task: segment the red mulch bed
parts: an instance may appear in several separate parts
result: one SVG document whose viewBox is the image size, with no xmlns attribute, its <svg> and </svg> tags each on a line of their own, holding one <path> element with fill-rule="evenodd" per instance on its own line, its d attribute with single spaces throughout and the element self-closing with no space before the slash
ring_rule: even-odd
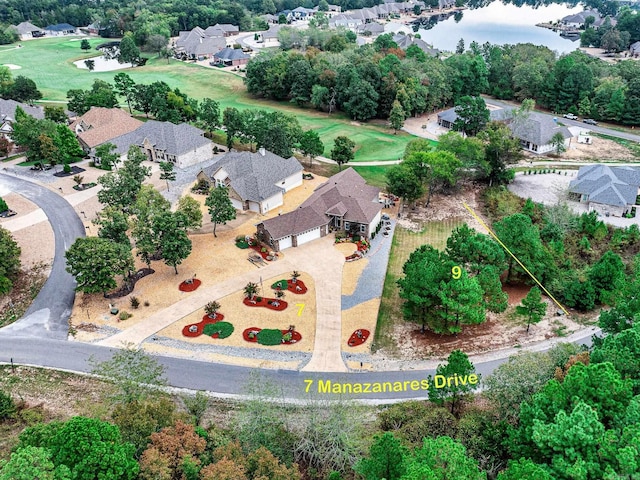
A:
<svg viewBox="0 0 640 480">
<path fill-rule="evenodd" d="M 204 327 L 208 324 L 214 324 L 223 320 L 224 319 L 224 315 L 220 313 L 216 313 L 216 318 L 211 318 L 207 315 L 204 316 L 201 322 L 187 325 L 183 328 L 182 332 L 183 336 L 189 337 L 193 338 L 202 335 Z M 198 329 L 194 331 L 188 330 L 194 326 Z"/>
<path fill-rule="evenodd" d="M 288 287 L 288 291 L 297 294 L 305 294 L 308 290 L 306 286 L 301 280 L 297 280 L 296 284 L 290 279 L 288 280 L 287 281 Z M 297 287 L 301 287 L 298 291 Z"/>
<path fill-rule="evenodd" d="M 371 331 L 364 329 L 359 329 L 354 331 L 348 341 L 349 346 L 353 347 L 361 345 L 366 342 L 369 337 Z M 357 333 L 360 332 L 360 335 Z"/>
<path fill-rule="evenodd" d="M 257 334 L 263 329 L 256 327 L 251 327 L 243 330 L 243 337 L 245 341 L 253 343 L 257 343 Z M 284 335 L 290 332 L 293 335 L 290 341 L 282 342 L 284 344 L 291 344 L 296 343 L 301 341 L 302 337 L 300 333 L 294 330 L 293 331 L 285 330 L 281 330 L 282 334 Z M 251 332 L 254 332 L 255 334 L 252 339 L 247 335 Z"/>
<path fill-rule="evenodd" d="M 202 282 L 198 279 L 192 279 L 194 280 L 190 283 L 186 283 L 186 281 L 183 281 L 179 286 L 179 290 L 183 292 L 190 292 L 194 291 L 200 286 Z"/>
<path fill-rule="evenodd" d="M 257 343 L 257 333 L 261 331 L 263 329 L 256 327 L 252 327 L 245 329 L 243 332 L 243 336 L 244 340 L 248 342 Z M 254 332 L 255 336 L 252 338 L 248 337 L 249 332 Z"/>
<path fill-rule="evenodd" d="M 281 311 L 287 308 L 288 304 L 287 302 L 279 299 L 277 299 L 262 297 L 260 301 L 254 300 L 252 301 L 247 298 L 243 298 L 243 303 L 248 306 L 253 307 L 263 307 L 278 311 Z M 277 306 L 267 303 L 275 301 L 279 302 L 279 305 Z"/>
<path fill-rule="evenodd" d="M 269 252 L 262 252 L 261 249 L 262 247 L 255 245 L 253 245 L 249 247 L 259 253 L 262 257 L 263 259 L 267 260 L 267 256 L 269 255 Z"/>
</svg>

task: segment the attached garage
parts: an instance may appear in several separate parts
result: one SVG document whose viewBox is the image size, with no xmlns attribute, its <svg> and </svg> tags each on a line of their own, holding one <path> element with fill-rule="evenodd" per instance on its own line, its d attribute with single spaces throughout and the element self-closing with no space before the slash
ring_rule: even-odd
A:
<svg viewBox="0 0 640 480">
<path fill-rule="evenodd" d="M 280 251 L 285 249 L 288 248 L 292 247 L 292 236 L 288 236 L 283 238 L 278 241 L 278 247 Z"/>
<path fill-rule="evenodd" d="M 239 210 L 243 210 L 243 206 L 242 202 L 236 199 L 232 198 L 230 198 L 231 202 L 235 209 Z"/>
<path fill-rule="evenodd" d="M 296 236 L 297 247 L 303 244 L 313 240 L 321 238 L 320 226 L 318 227 L 306 232 L 304 232 Z"/>
</svg>

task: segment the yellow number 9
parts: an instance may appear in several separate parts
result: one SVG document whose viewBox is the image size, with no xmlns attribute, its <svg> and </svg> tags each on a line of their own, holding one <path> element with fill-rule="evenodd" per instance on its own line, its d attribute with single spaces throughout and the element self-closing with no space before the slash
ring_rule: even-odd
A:
<svg viewBox="0 0 640 480">
<path fill-rule="evenodd" d="M 460 266 L 454 266 L 452 269 L 452 278 L 455 279 L 459 279 L 461 278 L 462 270 Z"/>
</svg>

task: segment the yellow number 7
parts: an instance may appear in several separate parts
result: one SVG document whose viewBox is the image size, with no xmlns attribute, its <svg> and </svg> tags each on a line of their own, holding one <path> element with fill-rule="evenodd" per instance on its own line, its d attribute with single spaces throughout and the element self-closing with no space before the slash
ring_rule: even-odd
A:
<svg viewBox="0 0 640 480">
<path fill-rule="evenodd" d="M 296 305 L 298 308 L 298 316 L 301 316 L 305 306 L 305 304 L 301 303 L 296 304 Z"/>
</svg>

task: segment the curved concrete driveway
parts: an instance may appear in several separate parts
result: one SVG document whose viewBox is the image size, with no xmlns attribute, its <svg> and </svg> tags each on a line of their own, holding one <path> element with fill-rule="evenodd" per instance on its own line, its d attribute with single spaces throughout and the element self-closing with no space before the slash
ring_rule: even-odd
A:
<svg viewBox="0 0 640 480">
<path fill-rule="evenodd" d="M 44 187 L 6 174 L 0 174 L 0 184 L 25 197 L 40 207 L 48 219 L 53 230 L 55 242 L 55 255 L 50 275 L 40 292 L 22 319 L 0 330 L 0 335 L 15 334 L 46 338 L 66 339 L 68 335 L 68 320 L 73 306 L 75 295 L 75 280 L 65 269 L 66 264 L 64 253 L 78 237 L 85 237 L 85 228 L 75 211 L 67 201 L 59 195 Z"/>
</svg>

